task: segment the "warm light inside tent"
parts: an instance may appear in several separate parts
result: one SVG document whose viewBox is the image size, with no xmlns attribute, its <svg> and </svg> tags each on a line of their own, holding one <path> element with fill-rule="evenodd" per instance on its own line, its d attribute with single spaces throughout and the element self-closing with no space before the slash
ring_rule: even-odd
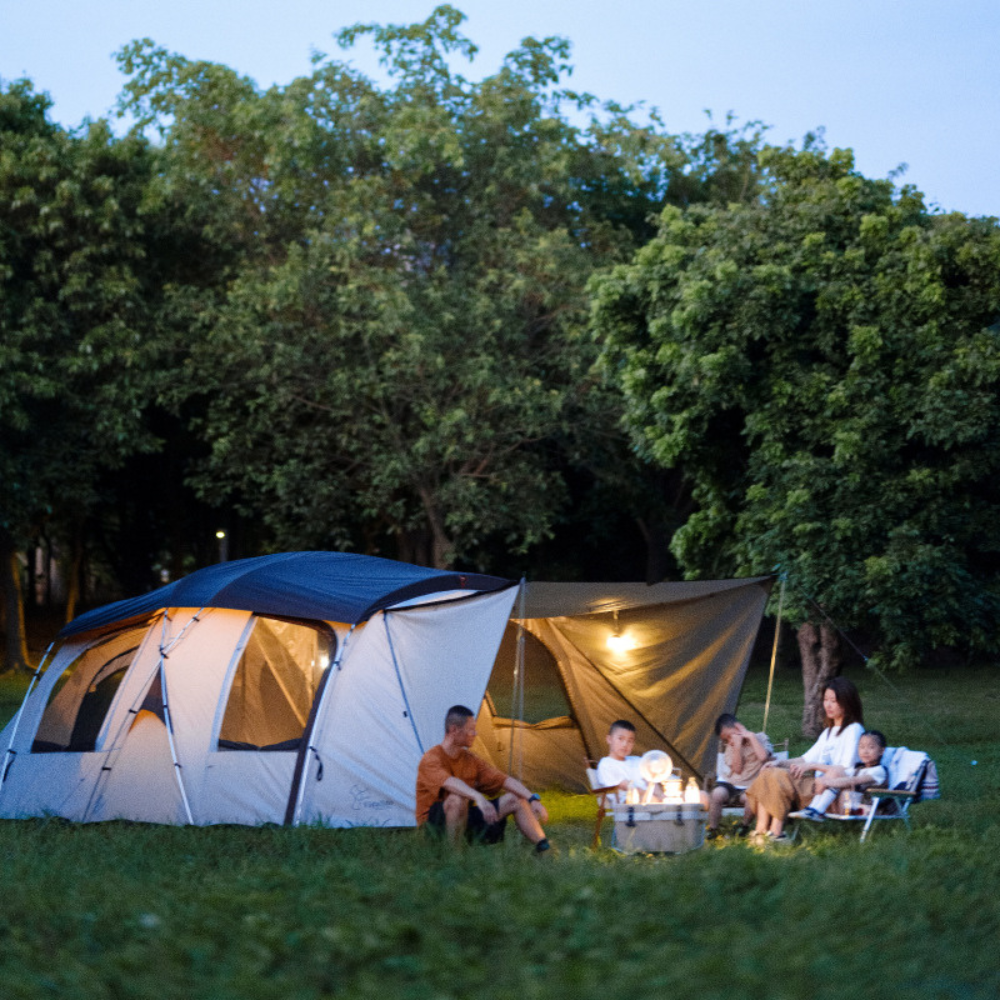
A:
<svg viewBox="0 0 1000 1000">
<path fill-rule="evenodd" d="M 607 637 L 607 645 L 610 650 L 616 654 L 625 652 L 636 648 L 637 644 L 636 640 L 628 633 L 622 633 L 614 632 Z"/>
</svg>

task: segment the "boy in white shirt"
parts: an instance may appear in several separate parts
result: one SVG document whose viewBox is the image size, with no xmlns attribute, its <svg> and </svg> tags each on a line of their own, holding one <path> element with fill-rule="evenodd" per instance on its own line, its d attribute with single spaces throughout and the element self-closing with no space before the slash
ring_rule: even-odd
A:
<svg viewBox="0 0 1000 1000">
<path fill-rule="evenodd" d="M 609 755 L 601 759 L 597 767 L 597 778 L 601 787 L 618 786 L 617 798 L 619 802 L 625 802 L 625 794 L 630 786 L 645 790 L 646 784 L 639 771 L 640 757 L 632 754 L 636 739 L 636 730 L 634 725 L 626 720 L 616 720 L 611 726 L 606 739 L 609 749 Z"/>
</svg>

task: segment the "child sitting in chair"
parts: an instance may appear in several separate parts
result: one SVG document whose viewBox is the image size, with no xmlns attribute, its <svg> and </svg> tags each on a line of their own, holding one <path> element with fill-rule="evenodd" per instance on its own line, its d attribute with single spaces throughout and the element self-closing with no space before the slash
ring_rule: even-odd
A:
<svg viewBox="0 0 1000 1000">
<path fill-rule="evenodd" d="M 630 786 L 645 790 L 646 782 L 642 777 L 639 770 L 640 757 L 632 754 L 636 739 L 636 728 L 630 721 L 620 719 L 613 722 L 606 738 L 609 749 L 609 755 L 602 758 L 597 767 L 597 778 L 602 787 L 618 786 L 619 790 L 616 794 L 618 801 L 625 802 L 625 794 Z"/>
<path fill-rule="evenodd" d="M 825 813 L 841 791 L 852 791 L 886 784 L 888 777 L 886 768 L 880 763 L 887 744 L 886 738 L 879 730 L 869 730 L 860 737 L 857 751 L 861 762 L 848 770 L 836 765 L 811 765 L 817 773 L 815 785 L 821 789 L 801 812 L 789 814 L 793 817 L 822 823 Z"/>
</svg>

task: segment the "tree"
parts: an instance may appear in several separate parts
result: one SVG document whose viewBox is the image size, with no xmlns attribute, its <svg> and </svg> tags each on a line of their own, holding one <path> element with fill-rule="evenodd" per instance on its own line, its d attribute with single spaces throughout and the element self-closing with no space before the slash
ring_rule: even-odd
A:
<svg viewBox="0 0 1000 1000">
<path fill-rule="evenodd" d="M 16 552 L 31 542 L 46 523 L 70 537 L 99 501 L 95 486 L 101 470 L 117 465 L 128 455 L 154 446 L 142 424 L 150 393 L 155 339 L 149 335 L 156 299 L 147 254 L 146 230 L 140 206 L 152 165 L 145 142 L 137 137 L 115 140 L 104 122 L 89 123 L 78 133 L 69 133 L 47 121 L 48 98 L 34 93 L 29 81 L 16 81 L 0 93 L 0 571 L 6 606 L 7 668 L 24 666 L 23 610 Z"/>
<path fill-rule="evenodd" d="M 698 508 L 673 538 L 672 549 L 688 573 L 764 573 L 780 565 L 791 583 L 807 694 L 804 731 L 815 732 L 822 685 L 839 664 L 832 622 L 872 632 L 888 662 L 902 666 L 943 645 L 978 654 L 1000 649 L 994 624 L 1000 611 L 1000 438 L 1000 232 L 994 220 L 928 213 L 917 191 L 861 177 L 847 151 L 765 150 L 766 186 L 761 199 L 736 206 L 664 210 L 659 235 L 624 266 L 595 283 L 594 325 L 603 342 L 604 364 L 625 393 L 628 425 L 639 453 L 687 475 Z"/>
<path fill-rule="evenodd" d="M 478 559 L 490 538 L 521 550 L 547 536 L 565 498 L 562 449 L 586 428 L 617 435 L 617 398 L 603 391 L 591 367 L 597 352 L 587 333 L 587 280 L 596 268 L 625 257 L 689 159 L 675 139 L 629 121 L 625 109 L 595 119 L 586 131 L 570 124 L 559 108 L 567 102 L 586 109 L 593 100 L 561 88 L 569 48 L 562 39 L 525 40 L 494 75 L 474 84 L 450 70 L 449 57 L 473 55 L 474 47 L 457 31 L 463 15 L 440 6 L 423 25 L 354 27 L 339 33 L 344 46 L 369 36 L 383 56 L 394 83 L 385 91 L 338 63 L 319 57 L 313 75 L 263 93 L 225 67 L 193 63 L 141 41 L 124 51 L 121 64 L 131 75 L 125 102 L 145 126 L 162 123 L 165 161 L 163 200 L 203 207 L 218 259 L 232 259 L 224 297 L 201 318 L 185 379 L 188 405 L 198 406 L 197 430 L 212 450 L 196 483 L 211 502 L 231 502 L 266 524 L 276 546 L 355 545 L 441 566 L 457 558 Z"/>
</svg>

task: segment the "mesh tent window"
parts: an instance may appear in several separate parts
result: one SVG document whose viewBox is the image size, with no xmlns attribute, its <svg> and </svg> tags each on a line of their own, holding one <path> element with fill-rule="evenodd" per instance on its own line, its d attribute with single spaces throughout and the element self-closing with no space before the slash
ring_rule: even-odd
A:
<svg viewBox="0 0 1000 1000">
<path fill-rule="evenodd" d="M 90 752 L 96 749 L 97 740 L 118 688 L 147 630 L 144 625 L 126 630 L 87 650 L 68 665 L 53 688 L 43 713 L 32 748 L 32 753 L 55 752 Z"/>
<path fill-rule="evenodd" d="M 303 735 L 322 676 L 335 656 L 336 636 L 330 627 L 265 617 L 257 617 L 251 634 L 234 673 L 218 738 L 218 747 L 225 750 L 294 749 Z"/>
</svg>

